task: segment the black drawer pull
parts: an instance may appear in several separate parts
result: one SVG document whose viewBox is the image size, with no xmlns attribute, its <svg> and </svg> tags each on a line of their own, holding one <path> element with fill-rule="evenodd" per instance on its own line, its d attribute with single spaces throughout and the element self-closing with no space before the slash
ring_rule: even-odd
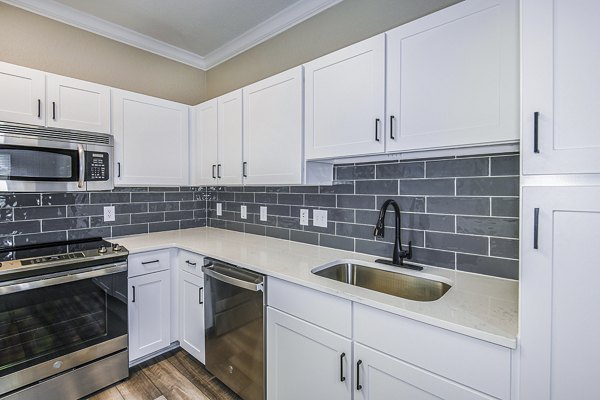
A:
<svg viewBox="0 0 600 400">
<path fill-rule="evenodd" d="M 363 387 L 360 383 L 360 367 L 362 363 L 362 360 L 358 360 L 357 364 L 356 365 L 356 372 L 357 382 L 356 389 L 357 391 L 362 389 Z"/>
<path fill-rule="evenodd" d="M 132 303 L 135 303 L 135 286 L 132 286 L 132 295 L 133 293 Z"/>
<path fill-rule="evenodd" d="M 56 103 L 54 102 L 52 102 L 52 119 L 56 121 Z"/>
<path fill-rule="evenodd" d="M 539 208 L 534 208 L 534 238 L 533 247 L 534 249 L 538 249 L 538 245 L 539 227 Z"/>
<path fill-rule="evenodd" d="M 149 261 L 141 262 L 142 265 L 153 264 L 153 263 L 157 263 L 161 260 L 152 260 L 154 261 Z"/>
<path fill-rule="evenodd" d="M 221 164 L 218 164 L 217 167 L 217 177 L 220 178 L 221 178 Z"/>
<path fill-rule="evenodd" d="M 242 165 L 243 172 L 242 170 L 243 177 L 247 177 L 248 176 L 247 173 L 247 162 L 243 162 L 243 167 Z"/>
<path fill-rule="evenodd" d="M 197 264 L 197 263 L 192 262 L 189 260 L 184 261 L 186 262 L 186 264 L 190 265 L 195 267 Z"/>
<path fill-rule="evenodd" d="M 212 165 L 212 178 L 215 179 L 216 179 L 216 176 L 215 171 L 216 165 Z"/>
<path fill-rule="evenodd" d="M 199 290 L 199 304 L 203 304 L 202 294 L 203 290 L 203 287 L 200 287 Z"/>
<path fill-rule="evenodd" d="M 380 120 L 378 117 L 375 121 L 375 139 L 378 143 L 380 141 L 379 134 L 379 130 Z"/>
<path fill-rule="evenodd" d="M 347 379 L 346 378 L 344 375 L 343 368 L 344 363 L 345 353 L 342 353 L 340 356 L 340 381 L 343 382 Z"/>
<path fill-rule="evenodd" d="M 40 118 L 41 118 L 41 99 L 38 99 L 38 110 L 37 117 Z"/>
<path fill-rule="evenodd" d="M 118 172 L 118 176 L 116 176 L 120 178 L 121 176 L 121 163 L 119 162 L 117 162 Z"/>
<path fill-rule="evenodd" d="M 534 153 L 540 153 L 539 148 L 539 112 L 534 112 Z"/>
</svg>

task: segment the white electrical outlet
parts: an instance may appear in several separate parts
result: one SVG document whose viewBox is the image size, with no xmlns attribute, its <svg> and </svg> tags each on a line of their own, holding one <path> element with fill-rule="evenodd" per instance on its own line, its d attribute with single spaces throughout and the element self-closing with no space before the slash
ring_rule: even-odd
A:
<svg viewBox="0 0 600 400">
<path fill-rule="evenodd" d="M 267 221 L 267 207 L 265 206 L 261 206 L 260 209 L 260 221 Z"/>
<path fill-rule="evenodd" d="M 313 213 L 313 225 L 318 227 L 322 227 L 326 228 L 327 226 L 327 210 L 314 210 Z"/>
<path fill-rule="evenodd" d="M 309 225 L 308 221 L 309 215 L 309 210 L 307 209 L 301 209 L 300 212 L 300 225 Z"/>
<path fill-rule="evenodd" d="M 243 219 L 247 219 L 247 207 L 246 205 L 242 205 L 241 208 L 241 218 Z"/>
<path fill-rule="evenodd" d="M 222 216 L 222 203 L 217 203 L 216 206 L 216 215 L 218 216 Z"/>
<path fill-rule="evenodd" d="M 104 221 L 107 222 L 111 221 L 115 221 L 115 207 L 113 206 L 105 206 L 103 210 L 104 212 Z"/>
</svg>

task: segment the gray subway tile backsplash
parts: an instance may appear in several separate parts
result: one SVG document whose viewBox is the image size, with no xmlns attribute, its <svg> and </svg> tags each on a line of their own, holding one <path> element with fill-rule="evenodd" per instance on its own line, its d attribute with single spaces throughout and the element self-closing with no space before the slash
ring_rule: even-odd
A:
<svg viewBox="0 0 600 400">
<path fill-rule="evenodd" d="M 385 238 L 373 238 L 373 229 L 382 203 L 389 198 L 395 199 L 401 207 L 401 233 L 404 246 L 411 239 L 413 243 L 413 261 L 440 267 L 518 279 L 519 156 L 514 154 L 343 165 L 334 166 L 334 184 L 325 186 L 152 187 L 134 187 L 116 188 L 110 192 L 52 193 L 0 193 L 0 243 L 5 245 L 37 243 L 94 236 L 112 237 L 204 226 L 208 226 L 370 254 L 385 258 L 391 258 L 394 238 L 394 214 L 390 208 L 385 218 Z M 328 227 L 322 228 L 313 226 L 312 214 L 315 209 L 328 210 Z M 103 208 L 107 205 L 115 205 L 116 221 L 103 222 Z M 300 225 L 299 215 L 302 208 L 309 209 L 309 226 Z M 259 206 L 268 206 L 268 221 L 259 221 Z M 241 219 L 240 205 L 248 206 L 248 219 Z M 223 216 L 217 216 L 215 211 L 217 202 L 223 203 Z"/>
<path fill-rule="evenodd" d="M 401 235 L 404 246 L 412 239 L 414 261 L 440 267 L 518 279 L 518 252 L 519 156 L 514 154 L 495 155 L 425 160 L 414 160 L 344 165 L 334 165 L 334 183 L 328 186 L 208 187 L 207 199 L 214 199 L 207 202 L 207 222 L 210 226 L 331 247 L 370 254 L 391 259 L 394 236 L 394 214 L 390 208 L 385 216 L 385 238 L 374 238 L 373 229 L 379 214 L 379 207 L 389 198 L 396 200 L 401 207 Z M 328 228 L 321 228 L 312 226 L 312 214 L 315 209 L 328 210 Z M 309 226 L 300 225 L 299 217 L 301 209 L 309 209 Z M 258 213 L 261 205 L 268 208 L 268 221 L 260 221 Z M 248 208 L 248 220 L 241 220 L 240 207 L 244 203 Z M 218 202 L 223 203 L 224 214 L 218 217 L 214 211 Z M 252 192 L 254 199 L 247 195 Z"/>
</svg>

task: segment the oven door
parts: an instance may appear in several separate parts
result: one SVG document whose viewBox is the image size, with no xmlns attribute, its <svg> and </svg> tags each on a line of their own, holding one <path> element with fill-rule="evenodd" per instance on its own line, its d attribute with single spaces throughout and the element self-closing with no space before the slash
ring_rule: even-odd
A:
<svg viewBox="0 0 600 400">
<path fill-rule="evenodd" d="M 70 272 L 0 283 L 0 397 L 7 393 L 98 359 L 103 358 L 127 348 L 127 263 L 120 263 L 87 268 Z"/>
<path fill-rule="evenodd" d="M 86 190 L 85 179 L 85 150 L 83 145 L 69 142 L 20 137 L 7 135 L 0 137 L 0 191 L 69 191 Z"/>
</svg>

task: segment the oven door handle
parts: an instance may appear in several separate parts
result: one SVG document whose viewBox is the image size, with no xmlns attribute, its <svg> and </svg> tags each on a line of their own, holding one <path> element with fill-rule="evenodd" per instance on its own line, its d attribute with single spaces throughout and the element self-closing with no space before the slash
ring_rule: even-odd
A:
<svg viewBox="0 0 600 400">
<path fill-rule="evenodd" d="M 12 281 L 8 284 L 4 286 L 0 286 L 0 295 L 5 295 L 21 291 L 25 291 L 45 287 L 82 280 L 119 273 L 127 271 L 127 263 L 119 263 L 117 264 L 110 264 L 101 268 L 76 270 L 58 275 L 51 275 L 51 277 L 34 280 L 31 278 L 19 281 Z"/>
<path fill-rule="evenodd" d="M 216 271 L 212 268 L 213 264 L 209 263 L 202 267 L 203 273 L 213 278 L 225 283 L 238 287 L 252 291 L 256 292 L 263 291 L 263 283 L 257 283 L 245 281 Z"/>
<path fill-rule="evenodd" d="M 85 152 L 83 146 L 84 145 L 78 144 L 77 146 L 78 150 L 79 162 L 79 168 L 78 185 L 79 189 L 84 187 L 85 179 Z"/>
</svg>

